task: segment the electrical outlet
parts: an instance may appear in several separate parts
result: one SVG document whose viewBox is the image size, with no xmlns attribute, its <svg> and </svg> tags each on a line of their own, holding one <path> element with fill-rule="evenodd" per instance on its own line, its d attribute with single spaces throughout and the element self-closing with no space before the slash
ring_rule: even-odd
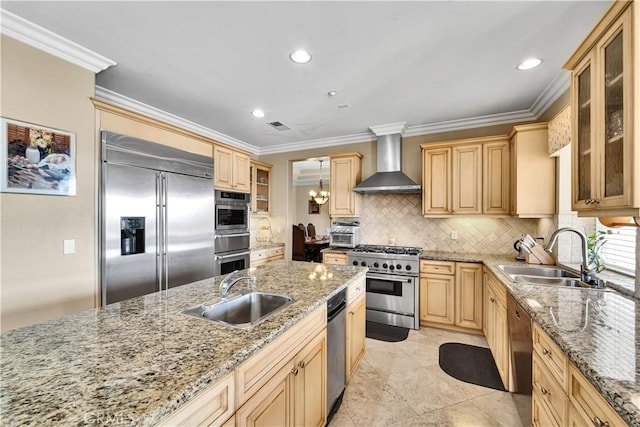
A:
<svg viewBox="0 0 640 427">
<path fill-rule="evenodd" d="M 67 240 L 63 240 L 63 254 L 65 255 L 74 254 L 75 252 L 75 239 L 69 239 Z"/>
<path fill-rule="evenodd" d="M 453 230 L 451 232 L 450 238 L 451 236 L 451 240 L 456 240 L 458 239 L 458 235 L 457 231 Z"/>
</svg>

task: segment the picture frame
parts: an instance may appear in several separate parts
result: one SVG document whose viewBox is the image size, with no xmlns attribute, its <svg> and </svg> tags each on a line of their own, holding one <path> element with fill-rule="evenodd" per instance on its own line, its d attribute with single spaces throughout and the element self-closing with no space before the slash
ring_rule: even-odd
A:
<svg viewBox="0 0 640 427">
<path fill-rule="evenodd" d="M 309 200 L 308 203 L 308 213 L 311 214 L 319 214 L 320 212 L 320 205 L 314 201 L 313 200 Z"/>
<path fill-rule="evenodd" d="M 0 192 L 47 195 L 70 196 L 76 196 L 76 158 L 75 133 L 62 130 L 2 117 L 0 121 Z"/>
</svg>

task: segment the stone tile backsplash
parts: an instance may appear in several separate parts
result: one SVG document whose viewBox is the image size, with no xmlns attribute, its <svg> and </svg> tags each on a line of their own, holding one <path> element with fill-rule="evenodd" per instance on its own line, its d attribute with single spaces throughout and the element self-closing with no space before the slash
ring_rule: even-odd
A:
<svg viewBox="0 0 640 427">
<path fill-rule="evenodd" d="M 526 232 L 534 237 L 542 236 L 546 238 L 555 227 L 552 219 L 541 220 L 537 219 L 523 219 L 508 217 L 476 217 L 424 218 L 422 215 L 421 194 L 369 194 L 363 196 L 361 223 L 362 244 L 369 244 L 413 246 L 436 251 L 517 255 L 512 244 Z M 451 240 L 451 231 L 457 231 L 457 240 Z"/>
</svg>

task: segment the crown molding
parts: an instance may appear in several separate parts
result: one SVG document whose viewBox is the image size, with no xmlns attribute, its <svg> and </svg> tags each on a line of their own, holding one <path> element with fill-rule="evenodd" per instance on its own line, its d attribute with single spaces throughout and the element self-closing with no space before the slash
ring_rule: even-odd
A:
<svg viewBox="0 0 640 427">
<path fill-rule="evenodd" d="M 362 133 L 344 136 L 321 139 L 310 140 L 306 141 L 276 145 L 269 147 L 264 147 L 259 150 L 259 155 L 273 154 L 319 148 L 364 142 L 376 141 L 376 137 L 369 132 Z"/>
<path fill-rule="evenodd" d="M 93 72 L 97 73 L 117 64 L 116 62 L 67 39 L 4 9 L 0 9 L 0 33 L 57 57 Z"/>
<path fill-rule="evenodd" d="M 404 135 L 407 128 L 406 122 L 398 122 L 396 123 L 386 124 L 374 126 L 370 126 L 369 129 L 377 136 L 382 136 L 386 135 L 399 134 Z"/>
<path fill-rule="evenodd" d="M 185 119 L 173 114 L 141 102 L 100 86 L 96 86 L 95 94 L 97 98 L 130 110 L 153 118 L 182 128 L 216 140 L 242 149 L 248 151 L 253 154 L 258 154 L 259 148 L 253 145 Z"/>
<path fill-rule="evenodd" d="M 529 110 L 535 115 L 536 119 L 540 117 L 565 91 L 569 89 L 570 85 L 570 72 L 561 69 L 559 73 L 556 77 L 537 98 L 532 105 Z"/>
</svg>

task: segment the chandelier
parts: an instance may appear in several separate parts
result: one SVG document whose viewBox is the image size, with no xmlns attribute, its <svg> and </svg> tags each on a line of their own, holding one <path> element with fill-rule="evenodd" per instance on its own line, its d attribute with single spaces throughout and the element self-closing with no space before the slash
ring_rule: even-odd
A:
<svg viewBox="0 0 640 427">
<path fill-rule="evenodd" d="M 323 160 L 319 160 L 320 164 L 320 173 L 319 192 L 311 190 L 309 194 L 312 200 L 319 205 L 324 205 L 329 199 L 329 192 L 323 190 L 322 173 L 322 166 Z"/>
</svg>

